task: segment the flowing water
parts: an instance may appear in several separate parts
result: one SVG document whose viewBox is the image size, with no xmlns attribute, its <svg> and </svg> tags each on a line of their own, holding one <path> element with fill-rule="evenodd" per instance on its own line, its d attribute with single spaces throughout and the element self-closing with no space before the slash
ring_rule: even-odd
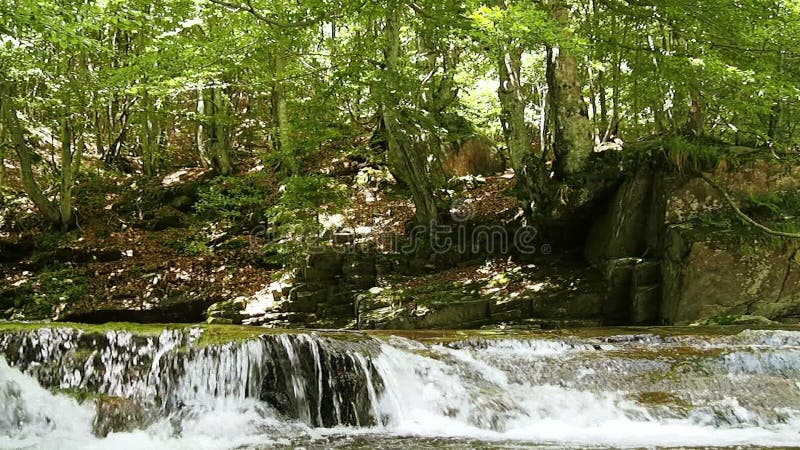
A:
<svg viewBox="0 0 800 450">
<path fill-rule="evenodd" d="M 800 331 L 747 331 L 731 336 L 704 337 L 690 336 L 623 335 L 601 338 L 546 338 L 527 336 L 470 339 L 433 344 L 392 336 L 293 334 L 269 334 L 258 338 L 215 346 L 199 345 L 200 329 L 166 331 L 155 337 L 116 331 L 90 333 L 68 328 L 46 328 L 0 335 L 0 448 L 129 449 L 338 448 L 455 448 L 742 447 L 800 447 Z"/>
</svg>

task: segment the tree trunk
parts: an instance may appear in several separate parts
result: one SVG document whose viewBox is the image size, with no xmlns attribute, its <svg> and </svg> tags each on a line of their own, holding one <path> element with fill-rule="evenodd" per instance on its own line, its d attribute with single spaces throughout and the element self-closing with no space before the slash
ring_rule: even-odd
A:
<svg viewBox="0 0 800 450">
<path fill-rule="evenodd" d="M 160 147 L 160 138 L 161 134 L 156 111 L 157 106 L 147 91 L 143 95 L 143 100 L 145 112 L 144 117 L 144 128 L 142 150 L 142 157 L 143 169 L 145 176 L 150 177 L 155 176 L 158 170 L 157 165 L 157 160 Z"/>
<path fill-rule="evenodd" d="M 430 176 L 431 165 L 428 159 L 430 152 L 429 142 L 422 139 L 413 139 L 412 134 L 420 131 L 404 129 L 397 99 L 398 92 L 396 79 L 399 63 L 401 38 L 400 33 L 400 22 L 397 9 L 389 10 L 384 30 L 385 46 L 384 50 L 385 78 L 381 90 L 383 95 L 382 104 L 382 122 L 387 148 L 389 163 L 400 177 L 411 189 L 416 211 L 417 222 L 424 225 L 434 224 L 438 216 L 439 209 L 435 201 L 433 185 Z"/>
<path fill-rule="evenodd" d="M 777 101 L 772 107 L 768 123 L 768 127 L 767 136 L 773 143 L 780 140 L 780 129 L 782 122 L 783 109 L 781 101 Z"/>
<path fill-rule="evenodd" d="M 564 180 L 583 171 L 587 160 L 593 149 L 592 128 L 585 106 L 582 93 L 582 82 L 576 58 L 557 45 L 549 48 L 547 54 L 547 78 L 550 95 L 550 107 L 554 130 L 554 142 L 553 146 L 555 157 L 554 167 L 557 178 Z M 569 11 L 564 4 L 557 2 L 553 5 L 551 13 L 554 20 L 565 25 L 569 22 Z"/>
<path fill-rule="evenodd" d="M 696 136 L 702 136 L 704 133 L 704 110 L 701 98 L 698 90 L 693 89 L 690 94 L 689 109 L 689 116 L 687 126 L 687 133 Z"/>
<path fill-rule="evenodd" d="M 195 134 L 195 139 L 201 165 L 205 168 L 209 167 L 211 164 L 211 158 L 209 157 L 206 134 L 206 120 L 205 116 L 206 112 L 206 101 L 204 97 L 205 93 L 202 86 L 198 86 L 197 91 L 197 96 L 196 111 L 200 117 Z"/>
<path fill-rule="evenodd" d="M 61 215 L 56 205 L 45 196 L 35 179 L 32 168 L 34 156 L 26 144 L 22 127 L 16 114 L 16 107 L 10 102 L 11 95 L 8 95 L 3 103 L 7 106 L 3 110 L 4 115 L 3 120 L 10 136 L 11 142 L 19 160 L 20 176 L 24 189 L 27 195 L 41 214 L 45 222 L 53 226 L 57 226 L 61 225 Z"/>
<path fill-rule="evenodd" d="M 0 195 L 4 189 L 5 175 L 5 168 L 6 146 L 6 135 L 4 121 L 5 116 L 4 111 L 5 100 L 0 96 Z"/>
<path fill-rule="evenodd" d="M 233 173 L 233 163 L 232 165 L 229 131 L 230 126 L 227 123 L 230 118 L 228 113 L 230 108 L 229 101 L 226 93 L 220 87 L 213 87 L 209 89 L 209 100 L 205 102 L 206 110 L 206 117 L 208 121 L 206 125 L 206 130 L 211 148 L 212 164 L 215 170 L 222 175 L 229 175 Z"/>
<path fill-rule="evenodd" d="M 525 121 L 525 100 L 522 93 L 521 70 L 521 59 L 522 51 L 519 46 L 511 44 L 507 52 L 502 53 L 498 60 L 499 85 L 498 92 L 498 98 L 501 106 L 500 119 L 512 167 L 518 174 L 523 173 L 523 166 L 526 155 L 531 154 L 531 143 Z"/>
<path fill-rule="evenodd" d="M 273 124 L 273 128 L 272 137 L 274 148 L 279 151 L 286 151 L 290 150 L 287 104 L 285 88 L 285 57 L 279 52 L 277 52 L 274 59 L 274 79 L 272 84 L 271 99 L 271 109 Z"/>
<path fill-rule="evenodd" d="M 61 174 L 59 206 L 60 222 L 61 227 L 65 230 L 71 227 L 75 222 L 75 216 L 72 204 L 72 191 L 76 174 L 73 169 L 78 169 L 73 165 L 79 162 L 81 149 L 77 149 L 73 154 L 73 130 L 71 122 L 69 118 L 69 112 L 65 112 L 62 122 L 61 145 Z M 75 159 L 79 161 L 72 161 Z"/>
</svg>

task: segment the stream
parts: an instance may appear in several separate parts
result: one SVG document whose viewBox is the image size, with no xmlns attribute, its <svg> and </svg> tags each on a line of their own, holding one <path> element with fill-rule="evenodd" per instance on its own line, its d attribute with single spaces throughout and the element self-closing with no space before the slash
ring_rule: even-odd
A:
<svg viewBox="0 0 800 450">
<path fill-rule="evenodd" d="M 696 446 L 705 447 L 800 447 L 800 331 L 746 330 L 737 334 L 713 336 L 597 333 L 598 337 L 524 335 L 417 340 L 397 336 L 350 333 L 274 333 L 219 345 L 201 344 L 203 329 L 165 330 L 156 336 L 120 331 L 90 332 L 69 327 L 0 332 L 0 448 L 114 449 L 363 448 L 635 448 Z"/>
</svg>

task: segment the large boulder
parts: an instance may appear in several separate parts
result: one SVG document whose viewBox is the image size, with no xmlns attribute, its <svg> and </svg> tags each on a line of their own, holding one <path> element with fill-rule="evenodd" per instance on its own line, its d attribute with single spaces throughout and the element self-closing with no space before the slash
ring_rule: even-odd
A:
<svg viewBox="0 0 800 450">
<path fill-rule="evenodd" d="M 722 239 L 718 236 L 706 234 L 691 225 L 676 225 L 669 228 L 663 271 L 664 278 L 661 311 L 662 320 L 671 324 L 684 324 L 719 316 L 755 315 L 773 319 L 786 319 L 800 316 L 800 256 L 797 245 L 760 246 L 744 247 L 735 241 Z"/>
</svg>

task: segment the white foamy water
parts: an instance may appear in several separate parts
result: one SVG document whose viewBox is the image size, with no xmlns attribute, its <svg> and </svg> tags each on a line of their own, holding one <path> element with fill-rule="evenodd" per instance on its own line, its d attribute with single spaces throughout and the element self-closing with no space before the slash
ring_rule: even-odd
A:
<svg viewBox="0 0 800 450">
<path fill-rule="evenodd" d="M 543 340 L 531 339 L 473 340 L 444 345 L 426 345 L 400 338 L 381 340 L 365 337 L 359 342 L 308 335 L 280 335 L 215 347 L 196 347 L 196 334 L 169 331 L 156 338 L 142 338 L 119 332 L 91 339 L 77 331 L 40 331 L 8 337 L 0 335 L 0 350 L 13 365 L 0 356 L 0 448 L 232 449 L 237 448 L 408 448 L 432 442 L 447 448 L 507 446 L 602 447 L 736 447 L 800 447 L 800 332 L 746 332 L 731 337 L 709 338 L 624 337 L 604 339 Z M 126 427 L 126 417 L 105 437 L 98 437 L 98 424 L 112 419 L 98 416 L 94 399 L 79 403 L 71 397 L 44 389 L 43 384 L 53 388 L 79 389 L 130 400 L 144 411 Z"/>
</svg>

